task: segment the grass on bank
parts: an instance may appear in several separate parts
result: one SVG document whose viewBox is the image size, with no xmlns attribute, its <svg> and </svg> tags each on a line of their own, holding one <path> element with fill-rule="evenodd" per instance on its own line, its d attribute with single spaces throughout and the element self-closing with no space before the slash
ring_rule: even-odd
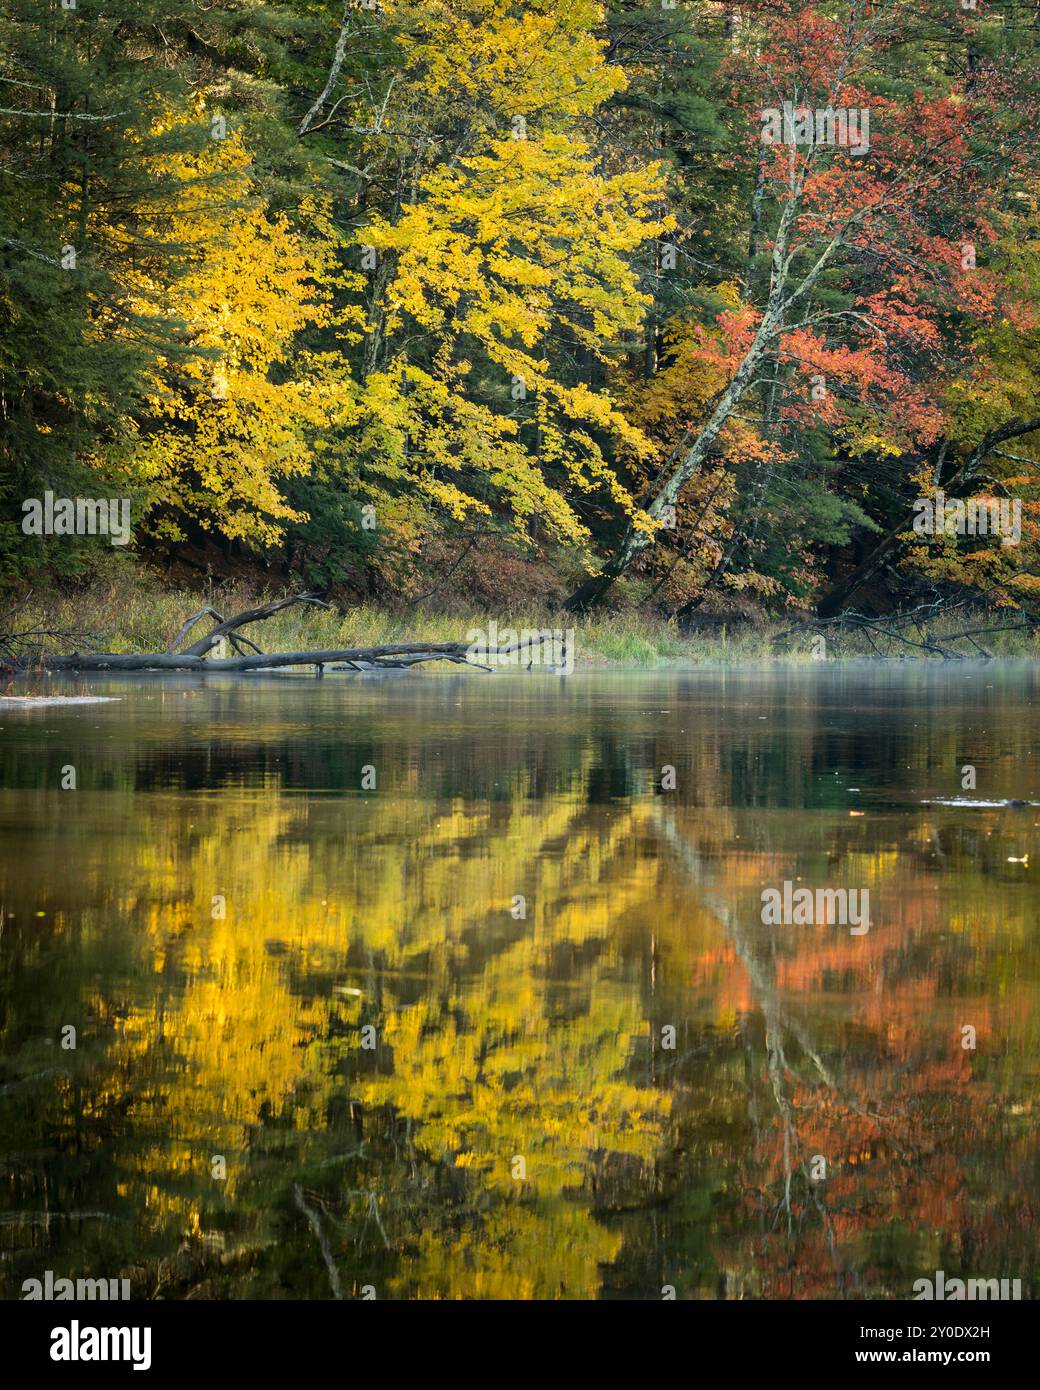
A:
<svg viewBox="0 0 1040 1390">
<path fill-rule="evenodd" d="M 675 623 L 641 610 L 603 612 L 579 621 L 561 613 L 448 612 L 418 607 L 391 610 L 366 603 L 341 611 L 293 607 L 243 631 L 267 651 L 381 646 L 400 642 L 471 641 L 474 628 L 486 632 L 492 620 L 503 629 L 575 628 L 575 664 L 580 668 L 619 666 L 646 668 L 706 664 L 735 664 L 769 660 L 812 661 L 821 653 L 813 632 L 804 631 L 775 643 L 774 638 L 799 622 L 798 615 L 719 625 L 713 629 L 682 633 Z M 186 619 L 207 601 L 226 617 L 280 595 L 240 586 L 223 588 L 207 596 L 186 588 L 164 588 L 137 572 L 133 583 L 105 581 L 64 593 L 33 594 L 0 617 L 0 631 L 43 629 L 79 634 L 73 641 L 43 643 L 45 649 L 123 653 L 163 651 Z M 1017 621 L 1014 610 L 969 614 L 962 611 L 921 628 L 906 629 L 909 638 L 935 642 L 966 628 L 999 626 Z M 982 634 L 977 640 L 994 656 L 1040 658 L 1040 634 L 1026 630 Z M 878 655 L 861 633 L 825 630 L 827 657 L 839 659 Z M 886 654 L 910 658 L 935 656 L 925 650 L 900 643 L 886 643 Z M 957 646 L 965 655 L 982 655 L 964 641 Z M 195 638 L 209 629 L 205 619 L 192 634 Z"/>
</svg>

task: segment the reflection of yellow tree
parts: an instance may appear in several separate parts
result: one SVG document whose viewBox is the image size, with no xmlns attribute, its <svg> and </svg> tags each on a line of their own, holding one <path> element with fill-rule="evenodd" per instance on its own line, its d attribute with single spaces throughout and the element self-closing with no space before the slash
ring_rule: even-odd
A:
<svg viewBox="0 0 1040 1390">
<path fill-rule="evenodd" d="M 384 1034 L 394 1053 L 394 1072 L 366 1087 L 366 1100 L 392 1103 L 398 1111 L 421 1120 L 425 1151 L 464 1167 L 471 1180 L 496 1196 L 495 1235 L 477 1268 L 472 1250 L 423 1241 L 420 1285 L 424 1291 L 479 1296 L 547 1296 L 557 1292 L 590 1297 L 598 1286 L 597 1265 L 616 1256 L 620 1239 L 587 1219 L 585 1211 L 561 1199 L 590 1182 L 594 1157 L 604 1152 L 651 1165 L 659 1144 L 668 1098 L 621 1079 L 635 1033 L 646 1032 L 631 991 L 611 981 L 610 925 L 632 904 L 648 896 L 651 866 L 633 861 L 628 874 L 617 875 L 618 853 L 632 829 L 632 813 L 601 835 L 577 826 L 568 840 L 568 859 L 539 858 L 534 882 L 534 929 L 518 923 L 517 937 L 493 955 L 474 978 L 463 961 L 457 985 L 414 1006 L 388 1009 Z M 548 1000 L 553 954 L 601 941 L 603 956 L 555 1014 Z M 530 811 L 522 818 L 543 840 L 557 837 L 562 826 L 541 826 Z M 516 859 L 498 863 L 497 872 L 516 876 Z M 574 813 L 565 806 L 550 814 L 550 822 Z"/>
<path fill-rule="evenodd" d="M 905 1268 L 942 1268 L 934 1234 L 961 1225 L 1017 1272 L 1016 1221 L 990 1230 L 976 1214 L 1012 1209 L 1026 1187 L 1036 1090 L 1018 1059 L 1036 1051 L 1035 954 L 1029 934 L 1031 898 L 993 892 L 1019 843 L 934 811 L 898 843 L 884 819 L 673 807 L 659 796 L 589 806 L 578 791 L 538 796 L 539 775 L 504 754 L 498 801 L 424 797 L 417 776 L 375 796 L 293 797 L 274 778 L 261 790 L 103 798 L 108 855 L 87 854 L 41 811 L 25 842 L 24 878 L 41 882 L 64 851 L 79 868 L 62 900 L 63 966 L 80 958 L 110 985 L 86 990 L 96 1027 L 50 1105 L 76 1159 L 93 1154 L 91 1208 L 111 1210 L 115 1181 L 136 1242 L 165 1250 L 182 1233 L 278 1247 L 257 1264 L 258 1289 L 326 1286 L 312 1227 L 293 1200 L 295 1185 L 324 1230 L 347 1292 L 370 1280 L 384 1293 L 442 1296 L 587 1296 L 608 1287 L 651 1289 L 663 1263 L 681 1290 L 713 1294 L 722 1270 L 732 1291 L 807 1296 L 845 1291 L 906 1292 Z M 801 873 L 809 880 L 869 884 L 875 928 L 865 937 L 824 930 L 764 932 L 759 916 L 761 885 Z M 55 1206 L 87 1207 L 79 1168 L 47 1191 Z M 977 1023 L 987 1046 L 967 1059 L 957 1027 Z M 812 1185 L 802 1169 L 816 1153 L 828 1159 L 827 1187 Z M 1006 1136 L 1000 1168 L 989 1107 L 1000 1099 Z M 677 1051 L 658 1045 L 664 1023 L 679 1025 Z M 227 1183 L 210 1179 L 212 1154 L 228 1158 Z M 595 768 L 580 759 L 569 786 L 586 786 Z M 100 823 L 99 804 L 84 792 L 85 826 Z M 360 1049 L 360 1028 L 377 1028 L 377 1050 Z M 517 893 L 528 902 L 524 920 L 509 912 Z M 661 1202 L 661 1223 L 645 1219 L 647 1202 Z M 212 916 L 214 895 L 226 897 L 227 917 Z"/>
<path fill-rule="evenodd" d="M 137 941 L 150 992 L 138 1009 L 95 998 L 95 1012 L 112 1017 L 111 1078 L 95 1092 L 95 1106 L 111 1104 L 131 1074 L 135 1087 L 127 1118 L 151 1141 L 135 1151 L 123 1192 L 141 1187 L 152 1218 L 199 1232 L 225 1196 L 233 1204 L 250 1178 L 250 1143 L 263 1120 L 290 1122 L 304 1152 L 323 1130 L 336 1097 L 385 1107 L 412 1121 L 415 1146 L 464 1185 L 468 1218 L 457 1230 L 419 1229 L 400 1262 L 397 1286 L 432 1296 L 593 1296 L 601 1267 L 617 1256 L 621 1239 L 591 1214 L 596 1174 L 618 1162 L 634 1175 L 650 1168 L 660 1145 L 668 1098 L 625 1077 L 637 1038 L 647 1032 L 637 993 L 620 976 L 614 925 L 653 892 L 654 865 L 626 850 L 642 813 L 630 809 L 603 820 L 574 799 L 534 800 L 518 787 L 513 801 L 465 811 L 460 804 L 378 799 L 302 803 L 270 786 L 262 796 L 167 802 L 144 824 L 122 903 L 146 928 Z M 358 1040 L 362 1022 L 378 1028 L 379 1071 L 367 1065 Z M 209 1187 L 210 1156 L 227 1157 L 228 1182 Z M 515 894 L 526 896 L 527 916 L 516 921 L 509 910 Z M 212 916 L 215 895 L 226 899 L 226 917 Z M 581 970 L 556 968 L 580 952 Z M 526 1181 L 514 1178 L 516 1157 L 526 1164 Z"/>
</svg>

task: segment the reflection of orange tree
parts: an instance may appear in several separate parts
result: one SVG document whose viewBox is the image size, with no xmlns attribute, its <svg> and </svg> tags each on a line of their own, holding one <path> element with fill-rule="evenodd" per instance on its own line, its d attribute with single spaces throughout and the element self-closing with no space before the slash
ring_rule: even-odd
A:
<svg viewBox="0 0 1040 1390">
<path fill-rule="evenodd" d="M 387 1193 L 385 1171 L 354 1164 L 352 1182 L 380 1194 L 380 1220 L 399 1258 L 388 1276 L 392 1289 L 436 1296 L 591 1296 L 598 1290 L 600 1266 L 616 1257 L 621 1237 L 595 1219 L 590 1195 L 599 1173 L 622 1171 L 634 1184 L 653 1163 L 667 1114 L 668 1098 L 625 1077 L 636 1040 L 648 1030 L 636 994 L 621 976 L 610 924 L 652 892 L 654 865 L 627 849 L 643 813 L 633 808 L 602 819 L 575 799 L 536 800 L 519 785 L 513 802 L 466 811 L 458 804 L 376 799 L 304 805 L 270 787 L 263 796 L 192 801 L 192 826 L 170 839 L 167 805 L 129 852 L 122 906 L 148 928 L 137 940 L 146 985 L 137 1008 L 96 996 L 91 1005 L 114 1028 L 103 1077 L 95 1079 L 90 1104 L 99 1111 L 124 1100 L 124 1077 L 135 1079 L 125 1116 L 142 1142 L 120 1155 L 122 1194 L 157 1223 L 202 1235 L 245 1206 L 259 1206 L 256 1181 L 273 1181 L 265 1129 L 280 1131 L 299 1168 L 280 1175 L 283 1210 L 296 1176 L 310 1182 L 328 1155 L 323 1135 L 338 1104 L 405 1117 L 427 1181 L 431 1163 L 452 1173 L 456 1201 L 469 1215 L 453 1225 L 424 1217 L 422 1192 L 405 1165 Z M 308 1199 L 324 1212 L 335 1252 L 349 1242 L 342 1188 Z M 377 1051 L 359 1049 L 359 1028 L 377 1027 Z M 518 892 L 528 900 L 527 920 L 513 920 L 509 906 Z M 227 1159 L 226 1183 L 209 1178 L 214 1153 Z M 212 898 L 226 897 L 226 917 L 212 918 Z M 514 1178 L 516 1157 L 526 1164 L 526 1181 Z"/>
<path fill-rule="evenodd" d="M 941 997 L 937 969 L 907 969 L 904 958 L 925 927 L 940 928 L 934 902 L 912 898 L 910 909 L 878 931 L 853 940 L 832 932 L 781 933 L 761 925 L 757 909 L 734 899 L 732 871 L 724 894 L 716 885 L 698 846 L 700 826 L 658 811 L 654 822 L 697 887 L 699 896 L 724 926 L 728 945 L 715 952 L 715 964 L 738 975 L 731 988 L 734 998 L 747 991 L 761 1020 L 761 1033 L 744 1028 L 745 1045 L 761 1047 L 765 1058 L 749 1067 L 753 1146 L 740 1167 L 736 1252 L 728 1239 L 718 1253 L 734 1291 L 761 1297 L 861 1296 L 881 1292 L 907 1297 L 911 1284 L 887 1269 L 903 1267 L 936 1268 L 944 1232 L 957 1237 L 970 1230 L 971 1216 L 963 1155 L 993 1122 L 991 1086 L 972 1078 L 972 1053 L 960 1047 L 959 1023 L 969 1018 L 999 1047 L 991 1002 L 981 990 L 952 1002 Z M 892 857 L 842 866 L 847 880 L 875 884 L 896 870 Z M 755 886 L 776 877 L 773 856 L 747 856 L 741 877 Z M 1029 1000 L 1020 984 L 1000 1012 L 1001 1028 L 1024 1021 Z M 823 1007 L 830 978 L 854 1000 L 852 1016 L 840 1017 Z M 825 1181 L 813 1180 L 812 1164 L 821 1155 L 827 1162 Z M 807 1021 L 811 1006 L 817 1032 L 824 1025 L 828 1046 L 822 1048 Z M 995 916 L 975 923 L 979 938 L 999 925 Z M 758 1229 L 747 1259 L 746 1231 Z"/>
</svg>

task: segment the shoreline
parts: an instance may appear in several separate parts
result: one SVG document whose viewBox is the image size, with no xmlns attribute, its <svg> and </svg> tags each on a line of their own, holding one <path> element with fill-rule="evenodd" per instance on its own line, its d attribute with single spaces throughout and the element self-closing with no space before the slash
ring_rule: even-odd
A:
<svg viewBox="0 0 1040 1390">
<path fill-rule="evenodd" d="M 434 608 L 360 604 L 342 611 L 290 608 L 244 630 L 270 654 L 318 648 L 373 647 L 403 642 L 477 642 L 475 634 L 535 631 L 566 635 L 575 670 L 688 670 L 712 667 L 846 663 L 863 659 L 947 663 L 954 660 L 1040 660 L 1040 632 L 1018 626 L 1015 609 L 962 608 L 921 623 L 902 613 L 856 620 L 848 625 L 821 622 L 805 612 L 707 617 L 699 629 L 681 631 L 674 621 L 639 608 L 614 610 L 579 620 L 558 611 L 512 612 L 474 605 Z M 239 611 L 275 594 L 241 585 L 200 591 L 183 587 L 105 582 L 70 591 L 35 594 L 8 604 L 0 619 L 0 633 L 60 635 L 22 638 L 23 650 L 43 650 L 49 654 L 101 652 L 117 655 L 164 651 L 185 618 L 205 601 L 224 614 Z"/>
</svg>

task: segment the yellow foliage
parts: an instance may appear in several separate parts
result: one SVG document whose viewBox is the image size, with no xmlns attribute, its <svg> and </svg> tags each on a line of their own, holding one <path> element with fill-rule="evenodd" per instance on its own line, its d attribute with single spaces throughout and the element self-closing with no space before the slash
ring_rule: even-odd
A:
<svg viewBox="0 0 1040 1390">
<path fill-rule="evenodd" d="M 357 235 L 391 267 L 368 328 L 381 349 L 360 393 L 362 422 L 353 446 L 370 477 L 412 484 L 419 495 L 457 518 L 488 510 L 489 489 L 509 507 L 520 533 L 535 514 L 551 536 L 581 544 L 588 536 L 567 495 L 601 489 L 629 512 L 635 505 L 603 454 L 605 438 L 639 458 L 651 452 L 649 443 L 603 391 L 561 381 L 560 340 L 602 362 L 608 346 L 639 327 L 647 303 L 630 261 L 642 243 L 672 224 L 658 214 L 664 179 L 658 166 L 604 173 L 574 125 L 626 84 L 623 72 L 605 62 L 595 29 L 603 10 L 588 0 L 564 0 L 518 8 L 501 0 L 440 0 L 425 7 L 400 42 L 408 62 L 411 91 L 399 101 L 420 132 L 435 126 L 446 104 L 465 115 L 459 151 L 426 167 L 417 153 L 412 191 L 400 207 L 374 217 Z"/>
<path fill-rule="evenodd" d="M 336 358 L 294 353 L 293 341 L 303 328 L 327 326 L 332 320 L 332 291 L 341 280 L 334 261 L 337 240 L 324 199 L 307 199 L 298 212 L 307 234 L 292 226 L 283 214 L 271 214 L 255 194 L 250 172 L 250 155 L 240 135 L 233 132 L 198 153 L 155 157 L 156 174 L 176 174 L 181 195 L 162 225 L 144 226 L 135 235 L 176 242 L 183 250 L 186 273 L 172 280 L 147 260 L 130 278 L 134 297 L 123 307 L 146 318 L 159 314 L 183 322 L 186 357 L 161 359 L 150 381 L 148 430 L 129 430 L 134 468 L 148 483 L 152 501 L 163 508 L 153 524 L 172 537 L 180 530 L 166 509 L 194 518 L 205 527 L 261 543 L 278 541 L 282 523 L 299 518 L 286 504 L 278 486 L 283 477 L 309 469 L 307 431 L 349 421 L 354 416 L 350 389 Z M 167 116 L 166 126 L 200 119 L 198 111 Z"/>
</svg>

